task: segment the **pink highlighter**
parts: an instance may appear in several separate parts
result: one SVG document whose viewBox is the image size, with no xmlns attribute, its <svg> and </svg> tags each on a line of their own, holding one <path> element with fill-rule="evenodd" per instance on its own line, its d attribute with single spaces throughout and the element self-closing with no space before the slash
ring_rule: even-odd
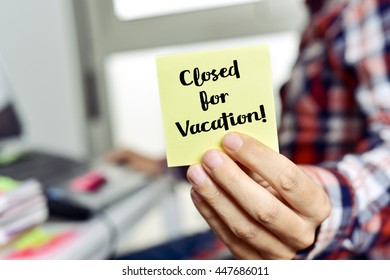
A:
<svg viewBox="0 0 390 280">
<path fill-rule="evenodd" d="M 75 178 L 71 181 L 70 186 L 71 190 L 75 192 L 93 192 L 98 190 L 105 184 L 107 180 L 106 179 L 100 172 L 95 171 L 91 171 L 81 176 Z"/>
</svg>

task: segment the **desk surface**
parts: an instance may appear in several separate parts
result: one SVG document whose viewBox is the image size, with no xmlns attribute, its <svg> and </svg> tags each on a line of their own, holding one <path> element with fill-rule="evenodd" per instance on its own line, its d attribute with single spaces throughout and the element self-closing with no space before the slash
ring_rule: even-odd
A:
<svg viewBox="0 0 390 280">
<path fill-rule="evenodd" d="M 84 222 L 74 222 L 54 220 L 50 220 L 41 226 L 44 232 L 52 237 L 42 244 L 28 248 L 18 249 L 17 242 L 12 243 L 7 247 L 0 250 L 0 259 L 105 259 L 110 257 L 118 248 L 119 242 L 124 236 L 128 229 L 135 225 L 155 204 L 163 198 L 166 193 L 168 196 L 173 185 L 173 179 L 168 175 L 157 178 L 152 181 L 140 190 L 124 198 L 111 206 L 107 207 L 93 218 Z"/>
</svg>

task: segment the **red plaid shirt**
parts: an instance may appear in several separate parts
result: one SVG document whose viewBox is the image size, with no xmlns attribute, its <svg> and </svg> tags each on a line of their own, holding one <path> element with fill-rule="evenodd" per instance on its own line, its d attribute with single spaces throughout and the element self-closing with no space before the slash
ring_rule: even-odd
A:
<svg viewBox="0 0 390 280">
<path fill-rule="evenodd" d="M 310 24 L 303 35 L 298 59 L 292 73 L 292 78 L 282 89 L 283 114 L 280 134 L 281 152 L 298 164 L 319 184 L 327 191 L 332 203 L 333 210 L 329 218 L 321 225 L 314 248 L 304 257 L 311 258 L 341 259 L 350 258 L 390 259 L 390 1 L 360 0 L 351 1 L 343 0 L 309 0 L 308 4 L 311 11 Z"/>
</svg>

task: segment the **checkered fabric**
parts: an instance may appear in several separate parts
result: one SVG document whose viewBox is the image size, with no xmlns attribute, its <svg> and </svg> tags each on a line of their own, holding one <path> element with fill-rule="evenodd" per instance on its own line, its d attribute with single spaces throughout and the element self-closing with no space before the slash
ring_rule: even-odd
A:
<svg viewBox="0 0 390 280">
<path fill-rule="evenodd" d="M 329 218 L 321 225 L 315 245 L 311 251 L 300 257 L 305 258 L 330 259 L 351 259 L 358 258 L 381 259 L 390 259 L 390 69 L 390 1 L 360 0 L 333 0 L 327 1 L 311 0 L 307 2 L 311 12 L 310 24 L 303 34 L 298 59 L 292 73 L 291 79 L 281 90 L 283 109 L 280 136 L 281 152 L 303 168 L 302 169 L 327 191 L 331 199 L 333 210 Z"/>
</svg>

